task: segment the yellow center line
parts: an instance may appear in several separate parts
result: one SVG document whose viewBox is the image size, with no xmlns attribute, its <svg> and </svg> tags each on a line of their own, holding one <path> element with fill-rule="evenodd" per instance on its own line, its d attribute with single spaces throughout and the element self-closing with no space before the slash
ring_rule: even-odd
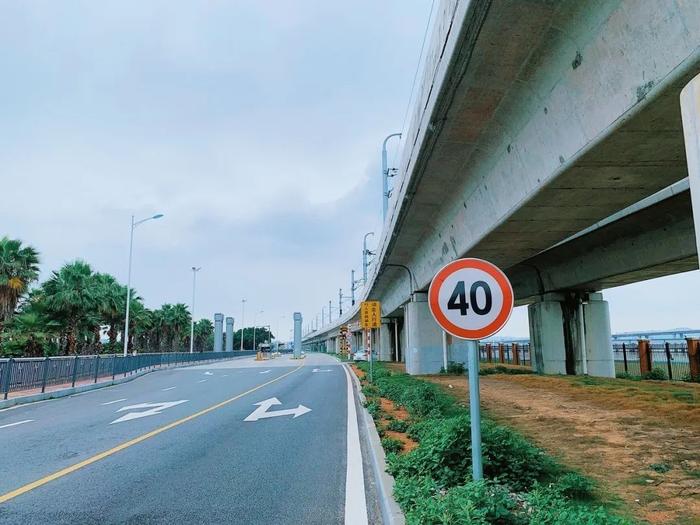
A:
<svg viewBox="0 0 700 525">
<path fill-rule="evenodd" d="M 0 496 L 0 503 L 6 502 L 55 480 L 65 476 L 87 466 L 135 445 L 166 431 L 220 408 L 249 394 L 273 383 L 301 369 L 303 365 L 300 366 L 278 377 L 259 385 L 244 392 L 200 411 L 175 421 L 137 437 L 116 446 L 110 449 L 95 455 L 80 462 L 55 472 Z"/>
</svg>

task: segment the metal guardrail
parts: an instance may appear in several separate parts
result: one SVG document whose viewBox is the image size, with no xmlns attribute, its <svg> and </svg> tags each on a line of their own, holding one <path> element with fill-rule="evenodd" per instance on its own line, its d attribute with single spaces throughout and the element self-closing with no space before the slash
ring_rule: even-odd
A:
<svg viewBox="0 0 700 525">
<path fill-rule="evenodd" d="M 241 356 L 255 355 L 253 351 L 235 351 L 233 352 L 215 352 L 189 353 L 181 352 L 159 353 L 145 353 L 125 356 L 117 354 L 103 355 L 69 356 L 38 358 L 16 358 L 0 359 L 0 393 L 6 400 L 10 392 L 26 390 L 40 390 L 43 394 L 47 387 L 62 384 L 75 386 L 76 382 L 92 381 L 96 384 L 100 378 L 114 378 L 131 374 L 145 370 L 226 359 Z"/>
<path fill-rule="evenodd" d="M 690 376 L 690 367 L 687 342 L 650 342 L 651 367 L 663 369 L 668 380 L 687 380 Z M 616 372 L 620 373 L 624 372 L 634 376 L 641 376 L 640 357 L 637 342 L 613 343 L 613 350 Z"/>
</svg>

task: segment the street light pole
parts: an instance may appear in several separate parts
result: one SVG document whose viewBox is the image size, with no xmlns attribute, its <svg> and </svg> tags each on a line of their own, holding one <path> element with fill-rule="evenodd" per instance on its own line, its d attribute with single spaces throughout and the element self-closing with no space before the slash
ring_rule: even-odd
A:
<svg viewBox="0 0 700 525">
<path fill-rule="evenodd" d="M 367 282 L 368 270 L 368 263 L 367 256 L 372 253 L 367 248 L 367 237 L 371 235 L 374 236 L 374 232 L 369 232 L 365 234 L 363 241 L 363 283 L 365 286 Z"/>
<path fill-rule="evenodd" d="M 196 279 L 197 272 L 201 270 L 201 267 L 196 267 L 192 266 L 193 276 L 192 301 L 191 324 L 190 351 L 190 353 L 193 353 L 194 332 L 194 328 L 195 304 Z"/>
<path fill-rule="evenodd" d="M 387 151 L 386 147 L 388 140 L 394 137 L 402 137 L 401 133 L 394 133 L 389 135 L 384 139 L 382 147 L 382 171 L 383 193 L 383 221 L 386 217 L 388 206 L 388 202 L 390 193 L 388 187 L 389 169 L 387 163 Z"/>
<path fill-rule="evenodd" d="M 162 218 L 164 214 L 154 214 L 156 215 L 137 221 L 136 222 L 133 214 L 131 220 L 128 269 L 127 292 L 125 326 L 123 336 L 123 355 L 126 357 L 128 353 L 129 327 L 130 310 L 131 288 L 132 259 L 133 251 L 133 241 L 134 229 L 139 225 L 147 221 Z"/>
<path fill-rule="evenodd" d="M 242 299 L 242 305 L 241 326 L 241 340 L 240 349 L 242 352 L 244 348 L 243 346 L 244 326 L 244 310 L 246 299 Z"/>
<path fill-rule="evenodd" d="M 261 314 L 265 311 L 261 310 L 254 316 L 253 337 L 253 351 L 256 351 L 255 343 L 256 327 L 256 323 L 257 315 Z"/>
</svg>

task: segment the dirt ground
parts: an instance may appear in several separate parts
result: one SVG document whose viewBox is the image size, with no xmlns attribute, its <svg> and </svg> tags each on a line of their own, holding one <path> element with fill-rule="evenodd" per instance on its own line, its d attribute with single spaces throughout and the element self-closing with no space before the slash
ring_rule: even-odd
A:
<svg viewBox="0 0 700 525">
<path fill-rule="evenodd" d="M 480 386 L 482 405 L 490 418 L 516 429 L 568 466 L 579 470 L 597 481 L 601 497 L 641 521 L 656 524 L 700 524 L 700 385 L 675 382 L 612 380 L 584 377 L 561 377 L 499 374 L 481 377 Z M 467 382 L 465 377 L 451 376 L 427 376 L 423 378 L 439 384 L 448 392 L 467 403 Z"/>
</svg>

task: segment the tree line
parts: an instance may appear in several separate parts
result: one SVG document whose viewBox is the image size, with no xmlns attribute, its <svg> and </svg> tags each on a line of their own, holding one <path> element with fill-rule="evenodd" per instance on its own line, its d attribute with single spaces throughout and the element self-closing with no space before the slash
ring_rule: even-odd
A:
<svg viewBox="0 0 700 525">
<path fill-rule="evenodd" d="M 0 241 L 0 354 L 7 356 L 34 356 L 112 353 L 120 351 L 123 344 L 121 337 L 124 331 L 127 288 L 111 275 L 94 271 L 87 262 L 76 260 L 65 264 L 45 281 L 36 286 L 39 275 L 39 254 L 33 247 L 24 245 L 20 240 L 3 237 Z M 165 304 L 153 311 L 145 307 L 142 299 L 131 289 L 128 347 L 130 351 L 149 352 L 182 351 L 189 348 L 191 313 L 184 303 Z M 208 319 L 201 319 L 194 324 L 194 351 L 209 351 L 213 349 L 213 323 Z"/>
</svg>

